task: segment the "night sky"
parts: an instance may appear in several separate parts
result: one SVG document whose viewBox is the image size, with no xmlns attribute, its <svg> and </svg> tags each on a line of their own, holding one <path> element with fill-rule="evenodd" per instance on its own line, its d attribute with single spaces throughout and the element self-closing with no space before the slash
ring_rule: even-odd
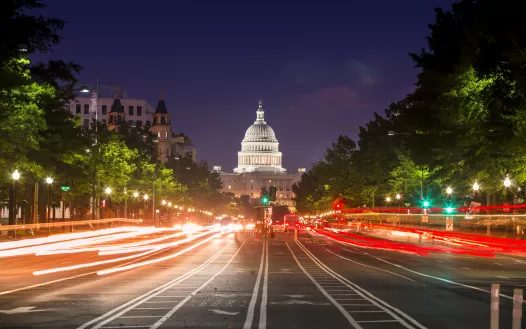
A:
<svg viewBox="0 0 526 329">
<path fill-rule="evenodd" d="M 159 1 L 91 0 L 87 2 L 66 0 L 43 0 L 49 6 L 43 13 L 67 20 L 61 45 L 44 58 L 56 58 L 75 62 L 85 67 L 80 77 L 81 83 L 93 83 L 98 77 L 102 84 L 118 84 L 127 90 L 130 97 L 147 99 L 155 108 L 161 87 L 172 118 L 172 128 L 175 133 L 183 132 L 195 141 L 199 160 L 205 160 L 211 165 L 221 165 L 225 171 L 231 171 L 237 165 L 237 154 L 246 129 L 255 119 L 258 98 L 263 97 L 266 121 L 275 130 L 283 156 L 284 167 L 293 172 L 318 160 L 339 134 L 347 134 L 355 139 L 358 126 L 370 120 L 374 111 L 381 113 L 392 102 L 399 100 L 412 91 L 417 72 L 408 54 L 426 46 L 427 25 L 434 22 L 434 7 L 448 8 L 452 0 L 314 1 L 205 1 L 189 0 Z"/>
</svg>

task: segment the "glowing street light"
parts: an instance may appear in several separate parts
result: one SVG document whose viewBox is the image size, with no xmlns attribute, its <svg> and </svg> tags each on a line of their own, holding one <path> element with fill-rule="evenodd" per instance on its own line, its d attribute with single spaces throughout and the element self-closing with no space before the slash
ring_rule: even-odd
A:
<svg viewBox="0 0 526 329">
<path fill-rule="evenodd" d="M 19 174 L 18 170 L 15 170 L 12 175 L 12 177 L 16 182 L 20 177 L 20 172 Z"/>
<path fill-rule="evenodd" d="M 473 189 L 474 191 L 478 191 L 480 187 L 476 180 L 475 181 L 473 185 Z"/>
<path fill-rule="evenodd" d="M 397 200 L 400 200 L 401 199 L 401 195 L 399 194 L 397 194 L 396 197 Z"/>
<path fill-rule="evenodd" d="M 172 207 L 172 203 L 170 202 L 168 202 L 168 207 Z"/>
<path fill-rule="evenodd" d="M 49 177 L 46 178 L 46 183 L 48 184 L 52 184 L 53 182 L 53 178 Z"/>
<path fill-rule="evenodd" d="M 506 187 L 510 187 L 511 185 L 511 180 L 509 179 L 509 175 L 507 175 L 505 180 L 504 181 L 504 186 Z"/>
<path fill-rule="evenodd" d="M 108 195 L 111 194 L 111 190 L 112 191 L 110 187 L 108 187 L 105 189 L 105 193 Z"/>
<path fill-rule="evenodd" d="M 386 197 L 386 201 L 387 203 L 391 202 L 391 198 L 390 197 Z"/>
<path fill-rule="evenodd" d="M 144 200 L 148 200 L 148 198 L 149 198 L 147 194 L 146 193 L 143 197 Z"/>
<path fill-rule="evenodd" d="M 166 203 L 166 200 L 162 200 L 161 204 L 162 202 L 162 205 L 166 205 L 167 201 Z"/>
<path fill-rule="evenodd" d="M 446 189 L 446 193 L 449 195 L 453 193 L 453 190 L 449 185 Z"/>
<path fill-rule="evenodd" d="M 139 195 L 139 194 L 137 191 L 133 193 L 133 195 L 136 199 Z"/>
<path fill-rule="evenodd" d="M 48 201 L 47 209 L 47 217 L 48 231 L 48 235 L 50 235 L 50 225 L 49 225 L 51 221 L 51 185 L 53 182 L 53 178 L 51 177 L 47 177 L 46 180 L 46 182 L 48 186 L 48 194 L 47 203 Z"/>
</svg>

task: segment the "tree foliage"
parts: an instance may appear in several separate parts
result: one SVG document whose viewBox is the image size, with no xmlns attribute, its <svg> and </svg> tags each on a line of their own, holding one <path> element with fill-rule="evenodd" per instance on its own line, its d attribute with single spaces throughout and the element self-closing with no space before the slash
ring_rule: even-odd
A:
<svg viewBox="0 0 526 329">
<path fill-rule="evenodd" d="M 401 193 L 405 201 L 415 206 L 421 198 L 443 199 L 445 186 L 454 186 L 455 193 L 467 201 L 473 196 L 472 187 L 475 180 L 482 186 L 486 195 L 503 195 L 503 180 L 508 174 L 514 182 L 514 194 L 520 194 L 517 188 L 526 184 L 525 148 L 526 104 L 526 54 L 525 21 L 521 18 L 520 1 L 464 0 L 453 4 L 448 12 L 437 8 L 435 22 L 430 25 L 427 48 L 410 56 L 419 70 L 415 91 L 396 103 L 391 104 L 383 116 L 377 115 L 360 130 L 356 148 L 349 159 L 342 161 L 326 155 L 334 153 L 346 154 L 337 144 L 327 151 L 324 161 L 314 164 L 310 172 L 305 174 L 294 190 L 298 209 L 305 211 L 318 211 L 327 209 L 327 203 L 319 204 L 320 200 L 342 198 L 349 204 L 371 206 L 386 205 L 385 196 Z M 348 190 L 334 189 L 334 181 L 346 186 Z M 329 191 L 323 190 L 328 185 Z"/>
</svg>

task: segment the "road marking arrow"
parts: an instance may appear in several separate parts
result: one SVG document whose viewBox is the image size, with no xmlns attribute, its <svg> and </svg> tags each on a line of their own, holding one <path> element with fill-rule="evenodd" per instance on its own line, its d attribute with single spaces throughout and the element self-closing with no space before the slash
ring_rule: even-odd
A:
<svg viewBox="0 0 526 329">
<path fill-rule="evenodd" d="M 29 306 L 27 307 L 21 307 L 15 308 L 11 310 L 0 310 L 0 313 L 9 314 L 28 313 L 39 312 L 50 311 L 50 309 L 36 310 L 34 309 L 37 308 L 33 306 Z"/>
</svg>

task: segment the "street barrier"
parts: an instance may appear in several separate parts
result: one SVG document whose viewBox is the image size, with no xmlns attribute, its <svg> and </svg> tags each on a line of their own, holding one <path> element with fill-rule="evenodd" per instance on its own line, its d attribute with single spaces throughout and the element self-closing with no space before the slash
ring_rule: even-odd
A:
<svg viewBox="0 0 526 329">
<path fill-rule="evenodd" d="M 514 289 L 513 304 L 512 326 L 512 329 L 520 329 L 521 327 L 522 314 L 523 296 L 523 290 L 521 289 Z"/>
<path fill-rule="evenodd" d="M 500 285 L 498 284 L 492 284 L 491 287 L 491 296 L 490 317 L 490 329 L 498 329 L 499 327 L 499 305 L 500 299 L 499 301 L 500 293 Z"/>
<path fill-rule="evenodd" d="M 491 284 L 491 295 L 490 318 L 490 329 L 498 329 L 499 327 L 500 285 L 498 284 Z M 521 329 L 522 312 L 523 298 L 523 289 L 514 289 L 513 301 L 512 322 L 512 329 Z"/>
</svg>

